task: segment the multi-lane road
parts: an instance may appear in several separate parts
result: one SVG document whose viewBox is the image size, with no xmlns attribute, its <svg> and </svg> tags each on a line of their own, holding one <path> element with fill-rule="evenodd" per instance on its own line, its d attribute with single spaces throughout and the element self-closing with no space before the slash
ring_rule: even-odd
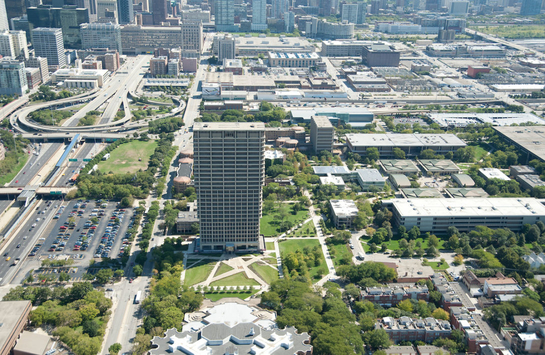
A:
<svg viewBox="0 0 545 355">
<path fill-rule="evenodd" d="M 27 163 L 23 168 L 16 176 L 9 185 L 11 187 L 23 187 L 31 183 L 34 178 L 38 175 L 40 171 L 46 164 L 55 154 L 63 145 L 62 143 L 53 143 L 49 144 L 45 144 L 38 148 L 38 156 L 31 152 L 31 155 Z"/>
</svg>

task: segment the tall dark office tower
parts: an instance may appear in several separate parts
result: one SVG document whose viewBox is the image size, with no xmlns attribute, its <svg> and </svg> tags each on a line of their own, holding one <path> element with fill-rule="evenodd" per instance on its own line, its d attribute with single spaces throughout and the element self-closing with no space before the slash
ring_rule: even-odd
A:
<svg viewBox="0 0 545 355">
<path fill-rule="evenodd" d="M 263 123 L 196 122 L 194 126 L 194 167 L 195 187 L 199 206 L 198 211 L 200 227 L 200 250 L 207 252 L 228 252 L 263 249 L 263 240 L 260 236 L 260 221 L 262 210 L 262 188 L 264 181 L 264 148 L 265 140 Z"/>
<path fill-rule="evenodd" d="M 79 25 L 83 23 L 89 23 L 89 13 L 88 9 L 82 8 L 76 8 L 76 6 L 66 6 L 59 8 L 42 5 L 38 7 L 27 8 L 27 13 L 30 30 L 40 27 L 49 28 L 61 28 L 65 48 L 72 48 L 77 49 L 81 48 L 80 26 Z"/>
<path fill-rule="evenodd" d="M 134 19 L 133 0 L 117 0 L 118 9 L 118 13 L 119 23 L 122 24 L 126 24 L 133 23 Z"/>
<path fill-rule="evenodd" d="M 234 24 L 234 0 L 215 0 L 215 26 L 217 31 L 228 31 L 233 28 Z"/>
<path fill-rule="evenodd" d="M 541 11 L 542 5 L 542 1 L 544 0 L 523 0 L 520 12 L 521 15 L 529 16 L 530 15 L 539 15 Z"/>
<path fill-rule="evenodd" d="M 153 24 L 156 25 L 161 25 L 162 22 L 165 22 L 167 15 L 167 4 L 166 0 L 152 0 L 152 8 Z"/>
<path fill-rule="evenodd" d="M 26 7 L 25 0 L 5 0 L 5 6 L 8 20 L 9 20 L 15 17 L 20 17 L 26 14 Z"/>
</svg>

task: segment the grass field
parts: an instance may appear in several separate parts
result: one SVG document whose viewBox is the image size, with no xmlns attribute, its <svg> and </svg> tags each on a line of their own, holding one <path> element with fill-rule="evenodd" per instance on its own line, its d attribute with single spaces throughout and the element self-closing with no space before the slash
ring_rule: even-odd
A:
<svg viewBox="0 0 545 355">
<path fill-rule="evenodd" d="M 220 267 L 217 270 L 214 276 L 218 276 L 225 273 L 230 271 L 234 269 L 230 266 L 224 263 L 221 263 Z"/>
<path fill-rule="evenodd" d="M 211 300 L 211 301 L 215 301 L 219 300 L 223 298 L 239 298 L 244 300 L 245 299 L 251 296 L 257 292 L 259 290 L 254 290 L 246 292 L 224 293 L 207 293 L 205 294 L 205 298 L 207 298 Z"/>
<path fill-rule="evenodd" d="M 234 275 L 232 275 L 223 279 L 218 280 L 211 283 L 210 286 L 255 286 L 259 285 L 259 283 L 253 279 L 249 279 L 244 272 L 241 272 Z"/>
<path fill-rule="evenodd" d="M 273 282 L 277 280 L 278 280 L 279 276 L 278 275 L 278 270 L 275 269 L 269 266 L 260 264 L 258 263 L 254 263 L 250 265 L 250 269 L 251 269 L 264 281 L 269 285 Z"/>
<path fill-rule="evenodd" d="M 333 259 L 334 266 L 337 267 L 341 265 L 339 261 L 345 258 L 351 259 L 353 255 L 351 251 L 346 244 L 336 244 L 338 245 L 333 245 L 329 246 L 330 250 L 335 250 L 334 255 L 333 254 L 331 255 Z"/>
<path fill-rule="evenodd" d="M 212 271 L 216 262 L 210 262 L 205 260 L 205 261 L 200 262 L 186 270 L 184 282 L 185 286 L 189 286 L 205 281 L 208 276 Z M 192 264 L 188 262 L 188 266 Z"/>
<path fill-rule="evenodd" d="M 320 245 L 318 240 L 314 239 L 305 240 L 303 239 L 296 240 L 289 240 L 279 243 L 279 246 L 281 254 L 288 252 L 294 252 L 297 250 L 303 251 L 304 248 L 308 246 L 308 247 L 312 248 Z M 313 267 L 309 269 L 309 275 L 313 278 L 317 275 L 319 270 L 322 270 L 322 274 L 326 275 L 328 271 L 325 259 L 322 253 L 322 261 L 319 266 Z"/>
<path fill-rule="evenodd" d="M 529 38 L 545 38 L 545 25 L 501 25 L 499 26 L 479 26 L 475 28 L 478 31 L 504 38 L 510 39 Z"/>
<path fill-rule="evenodd" d="M 472 144 L 468 145 L 471 146 L 475 148 L 475 155 L 476 161 L 480 161 L 487 153 L 490 149 L 490 147 L 488 144 L 484 143 L 480 143 L 478 144 Z"/>
<path fill-rule="evenodd" d="M 316 235 L 316 231 L 314 225 L 312 221 L 309 221 L 300 228 L 296 229 L 295 232 L 288 235 L 290 237 L 315 237 Z"/>
<path fill-rule="evenodd" d="M 274 243 L 275 242 L 266 242 L 266 250 L 275 250 Z"/>
<path fill-rule="evenodd" d="M 385 243 L 388 247 L 389 250 L 393 250 L 400 249 L 399 244 L 399 240 L 397 239 L 395 240 L 391 240 Z M 422 244 L 422 248 L 426 250 L 429 246 L 428 245 L 428 239 L 418 238 L 417 237 L 416 242 L 420 241 Z M 445 241 L 440 239 L 439 242 L 439 248 L 437 249 L 443 249 Z M 379 247 L 380 249 L 380 245 L 376 245 Z"/>
<path fill-rule="evenodd" d="M 272 211 L 268 213 L 264 213 L 261 219 L 260 232 L 265 236 L 276 236 L 281 234 L 280 229 L 281 220 L 278 216 L 276 211 Z M 291 204 L 287 204 L 290 212 L 287 218 L 289 220 L 296 224 L 300 223 L 305 220 L 308 216 L 308 210 L 301 210 L 295 215 L 291 213 Z"/>
<path fill-rule="evenodd" d="M 27 154 L 22 154 L 19 158 L 17 165 L 14 168 L 11 173 L 1 176 L 0 177 L 0 185 L 4 185 L 4 184 L 8 183 L 15 178 L 15 177 L 25 165 L 26 164 L 29 157 Z"/>
<path fill-rule="evenodd" d="M 439 262 L 425 262 L 422 264 L 429 266 L 430 266 L 435 270 L 444 270 L 448 269 L 449 266 L 447 262 L 443 263 Z"/>
<path fill-rule="evenodd" d="M 153 153 L 157 145 L 157 143 L 153 141 L 144 141 L 134 140 L 128 143 L 122 144 L 112 151 L 108 160 L 102 161 L 98 164 L 98 169 L 103 172 L 107 173 L 111 171 L 122 174 L 125 173 L 134 173 L 141 169 L 144 170 L 147 168 L 149 159 Z"/>
</svg>

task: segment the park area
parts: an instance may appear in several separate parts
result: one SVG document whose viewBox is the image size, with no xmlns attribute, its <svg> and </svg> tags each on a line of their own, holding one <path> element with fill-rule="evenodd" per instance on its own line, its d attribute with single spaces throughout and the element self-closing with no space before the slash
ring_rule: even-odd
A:
<svg viewBox="0 0 545 355">
<path fill-rule="evenodd" d="M 293 204 L 285 204 L 285 206 L 265 212 L 263 212 L 263 217 L 261 218 L 260 231 L 266 237 L 276 236 L 302 222 L 308 217 L 308 210 L 304 209 L 297 211 L 294 215 L 293 210 Z"/>
<path fill-rule="evenodd" d="M 327 274 L 328 270 L 327 265 L 324 258 L 319 241 L 316 239 L 297 239 L 295 240 L 285 240 L 279 243 L 279 246 L 282 258 L 284 260 L 288 254 L 293 253 L 297 254 L 301 253 L 304 257 L 308 254 L 312 253 L 313 250 L 319 250 L 320 257 L 318 260 L 318 265 L 315 265 L 308 268 L 308 271 L 311 278 L 315 279 L 319 279 L 323 275 Z"/>
<path fill-rule="evenodd" d="M 98 169 L 102 172 L 107 173 L 112 172 L 117 174 L 130 173 L 134 173 L 140 170 L 146 170 L 150 156 L 152 155 L 157 145 L 157 143 L 153 141 L 147 141 L 134 140 L 120 145 L 110 153 L 110 159 L 99 162 Z"/>
</svg>

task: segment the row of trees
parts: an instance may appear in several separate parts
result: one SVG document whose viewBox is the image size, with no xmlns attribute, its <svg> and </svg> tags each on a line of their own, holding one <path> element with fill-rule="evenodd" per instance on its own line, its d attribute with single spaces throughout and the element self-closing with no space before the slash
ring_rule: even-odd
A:
<svg viewBox="0 0 545 355">
<path fill-rule="evenodd" d="M 52 327 L 54 335 L 58 336 L 62 342 L 69 346 L 76 355 L 96 355 L 100 350 L 109 316 L 112 303 L 102 292 L 94 290 L 90 282 L 75 283 L 70 289 L 61 286 L 51 289 L 47 287 L 25 287 L 19 286 L 11 290 L 3 299 L 4 301 L 23 300 L 30 300 L 34 306 L 38 306 L 30 313 L 30 320 L 37 327 L 44 325 Z"/>
<path fill-rule="evenodd" d="M 30 142 L 26 139 L 19 136 L 15 137 L 15 135 L 11 132 L 6 129 L 0 129 L 0 139 L 6 149 L 5 158 L 2 160 L 0 160 L 0 176 L 5 176 L 9 174 L 14 172 L 19 163 L 23 164 L 22 161 L 26 158 L 24 149 Z"/>
<path fill-rule="evenodd" d="M 62 99 L 67 98 L 72 96 L 72 93 L 67 90 L 62 90 L 58 93 L 52 91 L 50 87 L 45 85 L 41 85 L 36 93 L 30 95 L 30 101 L 50 101 Z"/>
</svg>

